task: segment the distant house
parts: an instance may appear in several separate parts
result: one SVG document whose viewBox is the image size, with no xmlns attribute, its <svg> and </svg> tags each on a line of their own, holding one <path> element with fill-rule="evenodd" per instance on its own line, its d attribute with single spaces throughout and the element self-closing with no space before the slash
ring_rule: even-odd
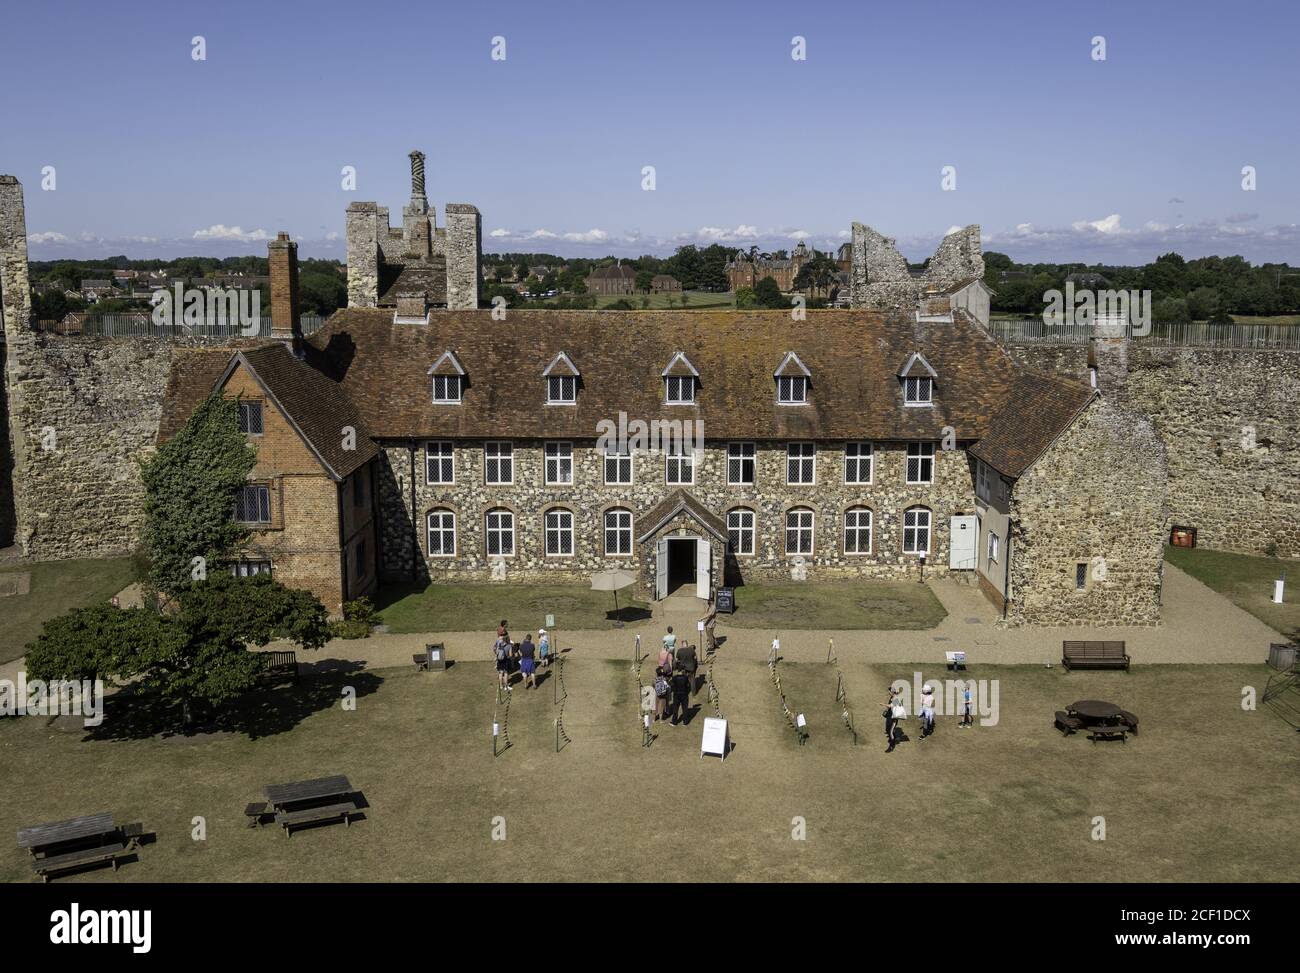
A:
<svg viewBox="0 0 1300 973">
<path fill-rule="evenodd" d="M 635 271 L 630 267 L 619 264 L 594 268 L 585 280 L 588 292 L 595 295 L 632 295 L 635 289 Z"/>
<path fill-rule="evenodd" d="M 682 285 L 677 279 L 669 275 L 660 274 L 653 277 L 651 283 L 651 293 L 655 294 L 666 293 L 678 293 L 682 291 Z"/>
<path fill-rule="evenodd" d="M 112 296 L 119 292 L 109 280 L 82 280 L 80 286 L 81 295 L 89 301 L 95 301 L 102 297 Z"/>
<path fill-rule="evenodd" d="M 1067 275 L 1065 279 L 1066 283 L 1073 283 L 1076 288 L 1095 289 L 1108 286 L 1109 282 L 1103 275 L 1093 272 L 1078 272 Z"/>
</svg>

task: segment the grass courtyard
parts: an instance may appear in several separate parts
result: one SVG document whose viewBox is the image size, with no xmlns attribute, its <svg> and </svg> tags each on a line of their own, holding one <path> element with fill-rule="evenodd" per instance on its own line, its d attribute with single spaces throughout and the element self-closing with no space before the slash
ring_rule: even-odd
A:
<svg viewBox="0 0 1300 973">
<path fill-rule="evenodd" d="M 1166 546 L 1166 560 L 1229 599 L 1241 608 L 1292 640 L 1300 639 L 1300 561 L 1198 548 L 1181 548 Z M 1283 604 L 1272 603 L 1273 583 L 1283 569 L 1288 573 Z"/>
<path fill-rule="evenodd" d="M 132 582 L 133 572 L 130 559 L 118 559 L 53 561 L 0 567 L 2 573 L 29 572 L 31 576 L 30 593 L 0 598 L 0 664 L 23 656 L 26 644 L 37 636 L 44 621 L 71 609 L 106 601 Z"/>
<path fill-rule="evenodd" d="M 808 717 L 812 738 L 801 748 L 784 722 L 764 663 L 728 657 L 724 646 L 714 672 L 735 747 L 727 761 L 698 757 L 703 711 L 686 727 L 663 726 L 650 749 L 641 748 L 635 682 L 628 663 L 570 656 L 565 664 L 566 724 L 572 743 L 555 753 L 553 686 L 513 691 L 508 726 L 512 748 L 493 758 L 494 677 L 489 663 L 460 663 L 440 674 L 398 670 L 329 673 L 253 699 L 240 712 L 244 731 L 192 737 L 161 735 L 128 713 L 113 713 L 90 738 L 73 718 L 0 720 L 0 756 L 9 786 L 0 789 L 0 825 L 7 829 L 106 809 L 158 836 L 117 872 L 97 869 L 57 881 L 700 881 L 704 880 L 1279 881 L 1296 878 L 1277 826 L 1289 819 L 1300 791 L 1295 733 L 1267 710 L 1242 712 L 1241 686 L 1263 687 L 1264 666 L 1144 666 L 1125 673 L 1069 673 L 1037 667 L 973 667 L 970 677 L 999 681 L 999 723 L 962 731 L 944 716 L 934 737 L 921 743 L 913 719 L 905 727 L 912 740 L 885 755 L 878 709 L 889 681 L 912 678 L 912 667 L 839 660 L 862 737 L 856 748 L 839 719 L 832 665 L 781 663 L 790 706 Z M 370 806 L 357 824 L 306 830 L 287 840 L 273 826 L 249 830 L 241 813 L 267 783 L 346 773 Z M 1052 727 L 1052 712 L 1075 699 L 1106 698 L 1140 714 L 1142 733 L 1123 745 L 1061 737 Z M 0 880 L 31 881 L 27 855 L 11 845 L 0 858 Z M 355 712 L 338 705 L 343 686 L 358 690 Z M 207 840 L 191 840 L 194 816 L 206 818 Z M 794 817 L 806 820 L 807 841 L 791 840 Z M 1093 817 L 1105 816 L 1106 841 L 1093 841 Z M 506 841 L 491 840 L 495 817 L 505 818 Z"/>
</svg>

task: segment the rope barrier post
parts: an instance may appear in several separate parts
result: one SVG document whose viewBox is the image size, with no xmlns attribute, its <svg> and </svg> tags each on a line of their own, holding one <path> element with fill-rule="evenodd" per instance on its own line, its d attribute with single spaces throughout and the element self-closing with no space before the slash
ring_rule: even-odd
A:
<svg viewBox="0 0 1300 973">
<path fill-rule="evenodd" d="M 635 637 L 634 648 L 634 657 L 633 662 L 634 668 L 639 668 L 641 655 L 640 647 L 641 641 L 641 635 L 637 634 Z"/>
<path fill-rule="evenodd" d="M 837 661 L 834 651 L 834 641 L 831 637 L 828 641 L 828 649 L 827 662 L 828 664 Z"/>
<path fill-rule="evenodd" d="M 556 753 L 560 753 L 560 731 L 559 720 L 557 717 L 554 722 L 555 726 L 555 739 Z"/>
</svg>

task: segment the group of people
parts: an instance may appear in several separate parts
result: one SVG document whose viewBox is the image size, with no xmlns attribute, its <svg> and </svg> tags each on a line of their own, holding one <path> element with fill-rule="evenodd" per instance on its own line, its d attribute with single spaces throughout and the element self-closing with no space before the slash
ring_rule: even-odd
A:
<svg viewBox="0 0 1300 973">
<path fill-rule="evenodd" d="M 537 688 L 536 672 L 539 667 L 548 669 L 553 658 L 549 635 L 545 629 L 538 629 L 539 641 L 534 644 L 531 633 L 526 633 L 521 642 L 516 643 L 511 640 L 506 619 L 501 619 L 492 649 L 501 689 L 510 690 L 512 676 L 515 671 L 521 672 L 523 688 Z"/>
<path fill-rule="evenodd" d="M 906 709 L 902 702 L 901 691 L 891 687 L 883 713 L 885 734 L 887 739 L 886 753 L 892 752 L 899 741 L 905 738 L 898 722 L 906 717 Z M 921 730 L 920 739 L 924 740 L 933 734 L 935 729 L 935 693 L 934 686 L 928 682 L 923 685 L 920 696 L 920 708 Z M 959 728 L 967 728 L 973 725 L 973 696 L 971 688 L 967 686 L 963 691 L 961 720 L 958 724 Z"/>
<path fill-rule="evenodd" d="M 655 702 L 654 718 L 656 722 L 669 720 L 673 726 L 687 723 L 689 715 L 689 698 L 695 688 L 699 661 L 694 646 L 686 643 L 678 646 L 672 626 L 668 626 L 658 658 L 653 686 Z"/>
</svg>

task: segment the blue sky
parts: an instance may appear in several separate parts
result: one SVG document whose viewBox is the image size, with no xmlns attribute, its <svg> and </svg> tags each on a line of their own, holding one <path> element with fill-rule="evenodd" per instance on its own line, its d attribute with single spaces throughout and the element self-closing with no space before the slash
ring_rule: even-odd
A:
<svg viewBox="0 0 1300 973">
<path fill-rule="evenodd" d="M 1300 31 L 1300 5 L 1293 2 L 933 2 L 563 2 L 190 2 L 69 3 L 9 4 L 0 67 L 0 171 L 17 175 L 26 187 L 31 257 L 264 253 L 264 238 L 288 229 L 307 255 L 342 257 L 343 209 L 353 200 L 376 200 L 399 216 L 409 194 L 408 151 L 426 151 L 430 202 L 473 202 L 484 214 L 484 250 L 537 250 L 572 255 L 666 253 L 682 242 L 788 247 L 801 237 L 820 247 L 841 243 L 855 219 L 897 238 L 907 256 L 921 260 L 951 226 L 981 223 L 986 247 L 1022 259 L 1142 262 L 1170 249 L 1300 262 L 1300 113 L 1293 46 Z M 341 169 L 356 166 L 357 190 L 342 191 Z M 642 167 L 655 166 L 655 191 L 642 190 Z M 944 166 L 956 167 L 956 190 L 941 189 Z M 1256 190 L 1242 190 L 1242 167 L 1255 167 Z M 790 57 L 795 36 L 806 38 L 806 61 Z M 45 166 L 55 167 L 56 189 L 40 189 Z M 191 58 L 194 36 L 206 41 L 206 61 Z M 1095 36 L 1105 37 L 1106 60 L 1091 57 Z M 505 61 L 490 57 L 496 36 L 505 37 Z"/>
</svg>

